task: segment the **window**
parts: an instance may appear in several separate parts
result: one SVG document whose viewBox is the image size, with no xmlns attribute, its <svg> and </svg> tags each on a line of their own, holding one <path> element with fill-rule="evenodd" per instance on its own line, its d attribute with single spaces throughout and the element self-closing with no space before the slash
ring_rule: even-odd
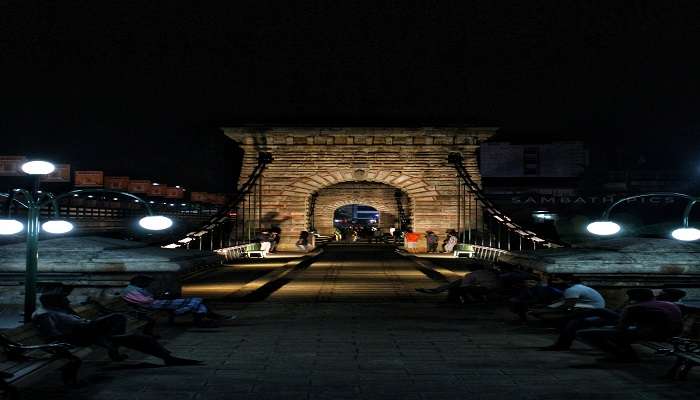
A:
<svg viewBox="0 0 700 400">
<path fill-rule="evenodd" d="M 523 154 L 523 171 L 524 175 L 539 175 L 540 162 L 539 159 L 539 148 L 535 147 L 525 147 Z"/>
</svg>

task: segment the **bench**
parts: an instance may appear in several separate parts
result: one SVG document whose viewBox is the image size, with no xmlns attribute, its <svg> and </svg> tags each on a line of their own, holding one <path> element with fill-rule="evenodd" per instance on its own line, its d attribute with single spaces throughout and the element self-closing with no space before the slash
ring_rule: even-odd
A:
<svg viewBox="0 0 700 400">
<path fill-rule="evenodd" d="M 81 347 L 63 343 L 47 343 L 41 336 L 33 324 L 26 324 L 16 328 L 3 331 L 0 335 L 0 388 L 3 398 L 15 398 L 21 388 L 27 387 L 40 380 L 52 372 L 60 370 L 64 384 L 76 384 L 78 380 L 78 372 L 83 359 L 92 352 L 92 347 Z M 105 313 L 93 304 L 88 304 L 73 308 L 81 316 L 91 319 Z M 129 317 L 127 331 L 131 332 L 147 326 L 147 321 Z M 119 309 L 120 300 L 109 303 Z"/>
<path fill-rule="evenodd" d="M 453 256 L 457 258 L 464 257 L 473 258 L 474 254 L 474 251 L 468 250 L 455 250 L 453 254 L 455 255 Z"/>
<path fill-rule="evenodd" d="M 261 249 L 261 243 L 251 243 L 246 245 L 245 249 L 243 252 L 243 256 L 251 258 L 263 258 L 267 256 L 267 251 Z"/>
<path fill-rule="evenodd" d="M 3 332 L 0 336 L 0 388 L 3 398 L 16 398 L 20 388 L 27 387 L 37 382 L 53 371 L 60 370 L 65 384 L 75 384 L 78 380 L 78 371 L 81 364 L 81 360 L 91 352 L 91 348 L 82 348 L 63 343 L 46 343 L 41 340 L 36 330 L 31 327 L 24 326 L 10 331 Z"/>
<path fill-rule="evenodd" d="M 700 365 L 700 340 L 696 340 L 684 338 L 675 338 L 671 340 L 671 342 L 674 348 L 670 354 L 676 357 L 676 361 L 672 367 L 667 373 L 667 377 L 682 380 L 686 380 L 691 369 L 695 366 Z"/>
<path fill-rule="evenodd" d="M 666 372 L 666 377 L 671 379 L 686 380 L 691 369 L 695 366 L 700 365 L 700 339 L 692 338 L 696 331 L 696 327 L 700 322 L 700 307 L 696 307 L 687 305 L 680 305 L 684 315 L 683 320 L 684 329 L 681 336 L 675 337 L 665 342 L 645 341 L 638 344 L 654 351 L 656 355 L 673 356 L 676 358 L 674 365 Z"/>
<path fill-rule="evenodd" d="M 248 258 L 265 258 L 267 254 L 267 252 L 262 250 L 248 250 L 250 251 L 246 251 L 245 253 Z"/>
</svg>

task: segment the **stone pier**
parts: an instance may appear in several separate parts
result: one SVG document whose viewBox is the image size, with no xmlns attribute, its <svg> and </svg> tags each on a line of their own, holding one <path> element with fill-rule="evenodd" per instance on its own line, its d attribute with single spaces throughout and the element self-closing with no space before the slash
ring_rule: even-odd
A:
<svg viewBox="0 0 700 400">
<path fill-rule="evenodd" d="M 441 235 L 448 229 L 455 229 L 458 225 L 457 197 L 458 179 L 455 169 L 446 161 L 450 152 L 461 153 L 468 171 L 476 182 L 481 182 L 476 156 L 479 144 L 495 134 L 496 128 L 462 127 L 429 127 L 407 128 L 363 127 L 341 128 L 309 127 L 235 127 L 224 129 L 225 134 L 239 144 L 245 153 L 239 183 L 243 183 L 255 168 L 259 151 L 271 152 L 275 160 L 266 167 L 261 180 L 263 228 L 278 226 L 282 229 L 281 250 L 292 249 L 300 231 L 309 229 L 313 220 L 318 230 L 327 230 L 332 207 L 355 203 L 373 206 L 385 214 L 385 218 L 390 221 L 397 218 L 395 190 L 404 192 L 414 232 L 423 233 L 430 229 Z M 309 212 L 313 194 L 318 194 L 314 215 Z M 422 240 L 418 243 L 424 247 L 426 243 Z"/>
</svg>

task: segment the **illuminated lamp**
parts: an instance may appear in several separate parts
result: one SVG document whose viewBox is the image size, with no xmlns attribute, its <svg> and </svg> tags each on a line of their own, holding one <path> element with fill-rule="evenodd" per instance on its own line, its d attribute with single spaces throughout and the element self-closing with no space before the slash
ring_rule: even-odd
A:
<svg viewBox="0 0 700 400">
<path fill-rule="evenodd" d="M 162 216 L 148 216 L 139 220 L 139 225 L 145 229 L 150 230 L 162 230 L 170 228 L 173 224 L 173 221 L 169 218 Z"/>
<path fill-rule="evenodd" d="M 590 233 L 601 236 L 606 236 L 613 235 L 619 232 L 621 229 L 620 225 L 611 221 L 596 221 L 587 225 L 587 229 Z"/>
<path fill-rule="evenodd" d="M 42 224 L 42 230 L 43 230 L 49 233 L 56 234 L 61 234 L 69 232 L 74 228 L 73 224 L 67 221 L 63 220 L 52 220 L 46 222 Z"/>
<path fill-rule="evenodd" d="M 683 228 L 678 228 L 674 230 L 671 234 L 673 238 L 683 241 L 694 241 L 700 239 L 700 230 L 693 228 L 689 228 L 685 227 Z"/>
<path fill-rule="evenodd" d="M 51 173 L 55 170 L 55 166 L 51 163 L 46 161 L 31 161 L 24 163 L 21 167 L 22 171 L 30 175 L 46 175 Z"/>
<path fill-rule="evenodd" d="M 0 235 L 12 235 L 20 232 L 24 229 L 24 225 L 21 222 L 14 219 L 0 219 Z"/>
</svg>

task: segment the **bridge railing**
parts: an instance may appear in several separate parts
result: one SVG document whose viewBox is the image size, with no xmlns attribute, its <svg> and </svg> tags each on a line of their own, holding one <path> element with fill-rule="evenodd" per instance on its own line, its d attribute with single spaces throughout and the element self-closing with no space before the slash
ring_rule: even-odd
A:
<svg viewBox="0 0 700 400">
<path fill-rule="evenodd" d="M 240 245 L 231 246 L 215 250 L 215 252 L 222 256 L 224 258 L 224 262 L 228 262 L 233 261 L 244 256 L 246 252 L 260 250 L 261 244 L 259 243 L 248 243 Z"/>
<path fill-rule="evenodd" d="M 489 261 L 494 262 L 498 261 L 500 256 L 506 254 L 510 254 L 510 251 L 491 247 L 476 245 L 472 245 L 473 257 L 475 258 Z"/>
<path fill-rule="evenodd" d="M 484 248 L 492 248 L 505 251 L 526 251 L 544 247 L 564 247 L 566 244 L 549 239 L 523 227 L 497 208 L 485 195 L 478 184 L 471 177 L 463 163 L 462 155 L 458 153 L 449 153 L 448 162 L 454 166 L 458 174 L 457 218 L 458 222 L 457 227 L 461 242 Z M 497 253 L 483 251 L 486 257 L 497 257 Z"/>
<path fill-rule="evenodd" d="M 199 229 L 188 233 L 182 238 L 164 247 L 172 248 L 183 247 L 190 248 L 194 247 L 203 250 L 220 250 L 229 247 L 238 247 L 240 243 L 250 243 L 255 237 L 256 231 L 261 228 L 263 219 L 262 210 L 262 173 L 266 166 L 274 160 L 270 152 L 260 152 L 258 156 L 258 163 L 248 178 L 226 204 Z M 232 246 L 231 243 L 238 243 Z"/>
</svg>

